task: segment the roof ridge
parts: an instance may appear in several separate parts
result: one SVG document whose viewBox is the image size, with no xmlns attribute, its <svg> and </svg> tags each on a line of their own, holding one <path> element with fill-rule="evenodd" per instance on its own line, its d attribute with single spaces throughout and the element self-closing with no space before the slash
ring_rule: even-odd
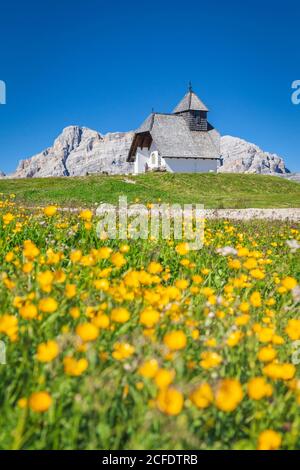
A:
<svg viewBox="0 0 300 470">
<path fill-rule="evenodd" d="M 178 104 L 173 111 L 173 114 L 179 113 L 192 110 L 195 111 L 202 111 L 207 112 L 209 111 L 205 104 L 204 104 L 195 92 L 191 89 L 184 95 L 184 96 L 180 102 Z"/>
</svg>

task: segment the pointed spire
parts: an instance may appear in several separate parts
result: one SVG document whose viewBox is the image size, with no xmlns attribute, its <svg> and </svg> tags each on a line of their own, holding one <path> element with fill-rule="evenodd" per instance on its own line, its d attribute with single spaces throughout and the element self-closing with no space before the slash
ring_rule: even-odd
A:
<svg viewBox="0 0 300 470">
<path fill-rule="evenodd" d="M 200 99 L 193 91 L 191 82 L 189 82 L 188 92 L 186 94 L 173 111 L 173 113 L 178 113 L 192 110 L 195 111 L 208 111 L 208 108 L 206 106 Z"/>
</svg>

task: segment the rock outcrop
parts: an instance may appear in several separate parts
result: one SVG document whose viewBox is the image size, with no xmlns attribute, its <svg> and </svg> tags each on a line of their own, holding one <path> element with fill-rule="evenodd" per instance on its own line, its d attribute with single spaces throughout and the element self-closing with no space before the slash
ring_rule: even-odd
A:
<svg viewBox="0 0 300 470">
<path fill-rule="evenodd" d="M 55 176 L 84 176 L 88 174 L 104 173 L 111 174 L 124 174 L 133 172 L 133 165 L 126 160 L 133 138 L 133 132 L 100 134 L 99 132 L 84 127 L 70 126 L 65 129 L 54 142 L 53 146 L 30 158 L 20 161 L 16 171 L 10 178 L 48 177 Z M 224 164 L 218 169 L 221 172 L 255 173 L 284 175 L 289 173 L 282 158 L 276 155 L 262 151 L 259 147 L 244 140 L 229 136 L 223 136 L 221 140 L 221 152 Z"/>
<path fill-rule="evenodd" d="M 16 178 L 44 177 L 57 176 L 80 176 L 97 173 L 106 173 L 110 174 L 127 173 L 131 171 L 132 167 L 126 160 L 133 136 L 133 132 L 123 133 L 110 133 L 103 136 L 96 131 L 84 127 L 74 126 L 70 126 L 66 128 L 54 142 L 53 146 L 34 156 L 25 160 L 20 161 L 16 171 L 11 177 Z"/>
<path fill-rule="evenodd" d="M 223 161 L 223 165 L 219 168 L 219 172 L 244 173 L 278 174 L 285 174 L 290 172 L 286 167 L 283 159 L 277 155 L 262 151 L 258 146 L 239 138 L 228 136 L 223 136 L 221 139 L 221 153 Z"/>
</svg>

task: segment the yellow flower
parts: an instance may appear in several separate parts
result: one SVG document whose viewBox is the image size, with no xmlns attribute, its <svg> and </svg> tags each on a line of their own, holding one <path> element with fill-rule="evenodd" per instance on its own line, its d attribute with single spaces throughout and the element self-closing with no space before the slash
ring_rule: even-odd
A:
<svg viewBox="0 0 300 470">
<path fill-rule="evenodd" d="M 48 410 L 52 403 L 52 399 L 49 393 L 45 391 L 40 391 L 42 392 L 35 392 L 31 394 L 28 401 L 29 407 L 30 407 L 32 411 L 42 413 L 40 412 L 45 412 Z"/>
<path fill-rule="evenodd" d="M 202 287 L 201 293 L 208 298 L 209 297 L 213 295 L 214 293 L 214 289 L 213 289 L 209 287 L 204 287 L 203 289 Z"/>
<path fill-rule="evenodd" d="M 189 251 L 189 244 L 187 242 L 183 242 L 183 243 L 178 244 L 175 249 L 175 250 L 178 254 L 182 256 L 186 255 Z"/>
<path fill-rule="evenodd" d="M 243 326 L 249 323 L 250 317 L 250 315 L 246 314 L 242 315 L 241 315 L 236 318 L 235 323 L 238 326 Z"/>
<path fill-rule="evenodd" d="M 258 450 L 275 450 L 279 449 L 281 445 L 282 439 L 280 434 L 272 430 L 265 430 L 259 435 L 258 442 Z"/>
<path fill-rule="evenodd" d="M 134 353 L 135 349 L 133 346 L 128 343 L 115 343 L 114 346 L 114 350 L 112 353 L 113 358 L 117 360 L 121 361 L 128 358 Z"/>
<path fill-rule="evenodd" d="M 209 351 L 205 351 L 201 353 L 201 359 L 200 364 L 204 369 L 208 369 L 213 368 L 219 366 L 222 362 L 222 358 L 218 353 Z"/>
<path fill-rule="evenodd" d="M 56 358 L 59 353 L 59 347 L 56 341 L 50 340 L 48 342 L 42 343 L 38 346 L 37 353 L 37 357 L 38 361 L 43 362 L 50 362 Z"/>
<path fill-rule="evenodd" d="M 117 268 L 121 268 L 122 266 L 126 264 L 126 260 L 122 253 L 114 253 L 111 257 L 111 261 Z"/>
<path fill-rule="evenodd" d="M 173 416 L 178 415 L 181 411 L 183 407 L 183 403 L 184 401 L 182 393 L 174 388 L 168 388 L 166 389 L 161 389 L 158 394 L 157 399 L 157 405 L 160 411 L 168 415 Z"/>
<path fill-rule="evenodd" d="M 81 250 L 74 250 L 70 255 L 70 259 L 72 263 L 76 263 L 80 261 L 82 257 L 82 253 Z"/>
<path fill-rule="evenodd" d="M 201 284 L 203 282 L 203 278 L 199 275 L 196 275 L 192 276 L 192 279 L 195 284 Z"/>
<path fill-rule="evenodd" d="M 56 300 L 50 297 L 42 299 L 39 302 L 39 310 L 44 313 L 53 313 L 57 310 L 58 306 L 58 304 Z"/>
<path fill-rule="evenodd" d="M 200 334 L 199 330 L 195 329 L 193 331 L 192 329 L 191 336 L 194 340 L 195 340 L 199 339 L 200 335 Z"/>
<path fill-rule="evenodd" d="M 225 379 L 218 383 L 217 389 L 215 395 L 215 401 L 217 408 L 221 410 L 226 412 L 230 412 L 234 410 L 239 404 L 243 398 L 243 394 L 242 387 L 239 381 L 235 379 Z"/>
<path fill-rule="evenodd" d="M 77 307 L 73 307 L 70 309 L 70 313 L 71 317 L 75 319 L 80 317 L 80 309 Z"/>
<path fill-rule="evenodd" d="M 244 257 L 248 255 L 249 251 L 249 249 L 245 247 L 242 247 L 238 249 L 237 255 L 240 257 Z"/>
<path fill-rule="evenodd" d="M 67 284 L 65 288 L 65 292 L 66 298 L 70 299 L 74 297 L 76 294 L 76 285 L 74 284 Z"/>
<path fill-rule="evenodd" d="M 272 386 L 265 381 L 264 377 L 255 377 L 250 380 L 247 385 L 248 394 L 251 399 L 255 400 L 259 400 L 265 397 L 269 397 L 272 395 L 273 391 Z"/>
<path fill-rule="evenodd" d="M 28 404 L 28 401 L 26 397 L 23 397 L 19 399 L 17 403 L 18 407 L 22 409 L 26 408 Z"/>
<path fill-rule="evenodd" d="M 76 334 L 80 337 L 83 342 L 88 342 L 96 340 L 99 334 L 99 330 L 94 324 L 86 322 L 86 323 L 79 324 L 76 329 Z"/>
<path fill-rule="evenodd" d="M 48 293 L 51 292 L 52 288 L 52 284 L 54 280 L 54 276 L 52 272 L 48 270 L 38 274 L 37 279 L 40 286 L 43 291 Z"/>
<path fill-rule="evenodd" d="M 284 344 L 285 340 L 280 336 L 275 334 L 274 335 L 272 338 L 272 343 L 275 345 L 280 345 Z"/>
<path fill-rule="evenodd" d="M 2 216 L 2 217 L 4 224 L 5 225 L 9 225 L 14 219 L 15 218 L 13 214 L 9 213 L 6 214 Z"/>
<path fill-rule="evenodd" d="M 254 269 L 250 271 L 250 275 L 255 279 L 261 280 L 265 278 L 265 272 L 260 269 Z"/>
<path fill-rule="evenodd" d="M 213 393 L 211 388 L 209 384 L 208 383 L 204 383 L 200 385 L 189 395 L 191 400 L 199 409 L 203 409 L 208 407 L 213 401 Z"/>
<path fill-rule="evenodd" d="M 109 288 L 109 281 L 106 279 L 98 279 L 94 281 L 94 285 L 97 290 L 101 290 L 105 292 L 107 292 Z"/>
<path fill-rule="evenodd" d="M 160 316 L 159 312 L 151 307 L 147 307 L 147 308 L 143 310 L 140 314 L 140 323 L 146 327 L 148 328 L 152 328 L 154 325 L 158 323 Z"/>
<path fill-rule="evenodd" d="M 108 259 L 110 256 L 112 252 L 112 249 L 109 247 L 105 246 L 98 249 L 98 255 L 99 259 Z"/>
<path fill-rule="evenodd" d="M 175 285 L 178 289 L 183 290 L 187 288 L 189 284 L 189 282 L 185 279 L 178 279 L 175 283 Z"/>
<path fill-rule="evenodd" d="M 130 249 L 129 245 L 125 244 L 124 244 L 120 246 L 120 252 L 123 253 L 128 253 Z"/>
<path fill-rule="evenodd" d="M 148 266 L 147 271 L 151 274 L 160 274 L 163 269 L 162 265 L 159 263 L 155 262 L 151 262 Z"/>
<path fill-rule="evenodd" d="M 163 341 L 165 345 L 166 346 L 171 350 L 173 351 L 180 350 L 185 348 L 187 343 L 187 339 L 185 333 L 181 330 L 175 330 L 165 334 Z"/>
<path fill-rule="evenodd" d="M 229 268 L 236 270 L 239 270 L 241 267 L 241 262 L 237 259 L 232 259 L 234 260 L 229 260 L 228 263 Z"/>
<path fill-rule="evenodd" d="M 243 334 L 241 331 L 238 330 L 230 334 L 226 342 L 228 346 L 232 347 L 236 346 L 240 342 L 244 335 Z"/>
<path fill-rule="evenodd" d="M 16 341 L 18 337 L 18 319 L 13 315 L 4 314 L 3 316 L 0 316 L 0 333 L 7 335 L 12 342 Z"/>
<path fill-rule="evenodd" d="M 243 313 L 247 313 L 249 311 L 250 307 L 248 303 L 246 302 L 242 302 L 239 306 L 239 310 Z"/>
<path fill-rule="evenodd" d="M 268 343 L 271 342 L 274 336 L 274 331 L 273 329 L 268 327 L 263 327 L 265 328 L 262 328 L 257 332 L 258 336 L 260 342 L 264 343 Z"/>
<path fill-rule="evenodd" d="M 259 292 L 257 291 L 256 291 L 252 293 L 250 297 L 250 302 L 253 307 L 260 307 L 262 304 L 261 296 Z"/>
<path fill-rule="evenodd" d="M 26 262 L 28 263 L 24 263 L 23 266 L 22 271 L 26 274 L 28 274 L 32 272 L 33 268 L 33 263 L 31 262 Z"/>
<path fill-rule="evenodd" d="M 289 319 L 287 326 L 285 330 L 289 337 L 293 340 L 299 340 L 300 338 L 300 320 L 298 319 L 291 319 L 290 321 Z"/>
<path fill-rule="evenodd" d="M 257 264 L 257 262 L 255 258 L 248 258 L 243 264 L 244 267 L 249 270 L 256 268 Z"/>
<path fill-rule="evenodd" d="M 79 216 L 81 220 L 88 222 L 90 222 L 91 221 L 93 217 L 93 213 L 89 210 L 83 210 L 80 214 Z"/>
<path fill-rule="evenodd" d="M 124 323 L 128 321 L 130 317 L 130 315 L 129 311 L 125 308 L 119 307 L 121 308 L 114 308 L 111 312 L 111 317 L 112 321 L 119 323 Z"/>
<path fill-rule="evenodd" d="M 263 373 L 267 376 L 273 379 L 290 380 L 293 378 L 296 372 L 296 369 L 294 365 L 289 363 L 271 363 L 269 364 L 263 368 Z"/>
<path fill-rule="evenodd" d="M 24 243 L 23 255 L 27 260 L 31 261 L 33 260 L 39 255 L 40 251 L 32 241 L 28 240 L 27 239 Z"/>
<path fill-rule="evenodd" d="M 262 362 L 270 362 L 274 360 L 276 358 L 277 354 L 276 350 L 270 346 L 268 346 L 260 349 L 258 353 L 258 359 Z"/>
<path fill-rule="evenodd" d="M 173 381 L 175 377 L 175 371 L 162 368 L 160 369 L 159 369 L 155 375 L 155 376 L 154 380 L 158 388 L 162 389 L 168 387 Z"/>
<path fill-rule="evenodd" d="M 289 276 L 282 279 L 281 283 L 284 288 L 288 290 L 293 290 L 297 285 L 297 280 L 294 278 Z"/>
<path fill-rule="evenodd" d="M 13 252 L 8 252 L 5 256 L 5 261 L 9 263 L 15 258 L 15 256 Z"/>
<path fill-rule="evenodd" d="M 71 356 L 66 356 L 64 359 L 64 370 L 67 375 L 74 376 L 80 376 L 86 370 L 88 366 L 88 362 L 87 359 L 83 358 L 77 360 Z"/>
<path fill-rule="evenodd" d="M 51 217 L 55 215 L 57 212 L 57 207 L 53 205 L 50 206 L 46 207 L 45 206 L 43 213 L 44 211 L 44 213 L 47 217 Z"/>
<path fill-rule="evenodd" d="M 211 270 L 207 268 L 203 268 L 202 267 L 201 272 L 203 275 L 208 275 L 209 274 Z"/>
<path fill-rule="evenodd" d="M 158 367 L 159 369 L 158 363 L 156 359 L 150 359 L 141 364 L 138 370 L 138 373 L 142 376 L 146 378 L 154 378 L 157 372 L 158 372 Z"/>
<path fill-rule="evenodd" d="M 38 312 L 37 307 L 33 304 L 29 302 L 29 303 L 24 304 L 20 309 L 19 312 L 21 317 L 25 319 L 32 319 L 37 317 L 38 316 Z"/>
<path fill-rule="evenodd" d="M 94 317 L 92 321 L 95 326 L 101 329 L 106 329 L 108 328 L 110 324 L 110 320 L 107 314 L 100 313 Z"/>
</svg>

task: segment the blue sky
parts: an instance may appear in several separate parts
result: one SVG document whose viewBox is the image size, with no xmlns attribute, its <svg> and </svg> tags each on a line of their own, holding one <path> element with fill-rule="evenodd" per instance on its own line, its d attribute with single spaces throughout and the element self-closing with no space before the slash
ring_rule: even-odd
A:
<svg viewBox="0 0 300 470">
<path fill-rule="evenodd" d="M 104 133 L 111 131 L 124 131 L 136 128 L 153 108 L 157 111 L 169 112 L 181 98 L 190 79 L 195 90 L 211 110 L 210 120 L 222 133 L 242 137 L 259 145 L 264 149 L 282 155 L 291 171 L 300 171 L 300 107 L 291 103 L 291 83 L 300 78 L 300 1 L 220 1 L 184 0 L 120 1 L 80 0 L 0 1 L 0 78 L 7 83 L 7 105 L 0 105 L 0 168 L 6 172 L 14 171 L 19 159 L 28 157 L 48 147 L 64 127 L 73 124 L 86 126 Z"/>
</svg>

